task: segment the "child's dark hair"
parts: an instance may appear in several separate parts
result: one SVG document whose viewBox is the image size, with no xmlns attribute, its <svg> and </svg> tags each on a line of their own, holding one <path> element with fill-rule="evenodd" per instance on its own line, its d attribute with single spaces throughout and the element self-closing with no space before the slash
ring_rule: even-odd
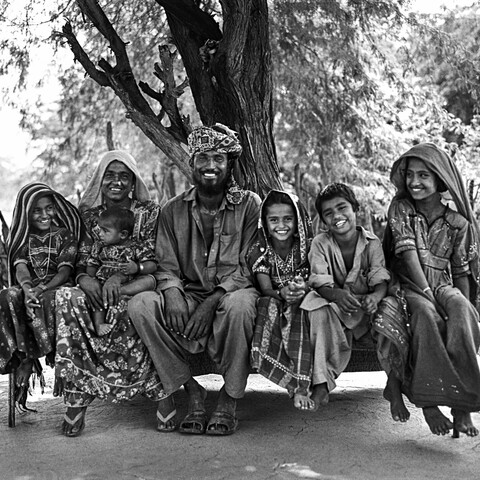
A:
<svg viewBox="0 0 480 480">
<path fill-rule="evenodd" d="M 135 221 L 134 213 L 130 210 L 124 207 L 120 207 L 114 206 L 107 209 L 100 213 L 99 220 L 106 221 L 110 222 L 114 228 L 120 231 L 126 231 L 130 237 L 133 233 Z"/>
<path fill-rule="evenodd" d="M 271 191 L 264 202 L 262 212 L 262 221 L 263 225 L 266 225 L 266 216 L 267 208 L 275 204 L 284 204 L 289 205 L 294 209 L 294 204 L 288 194 L 280 191 Z"/>
<path fill-rule="evenodd" d="M 323 221 L 322 212 L 322 207 L 323 203 L 334 198 L 341 197 L 343 198 L 351 204 L 354 212 L 358 211 L 360 206 L 358 202 L 352 189 L 348 186 L 342 183 L 330 183 L 321 190 L 318 194 L 315 203 L 315 207 L 318 213 Z"/>
</svg>

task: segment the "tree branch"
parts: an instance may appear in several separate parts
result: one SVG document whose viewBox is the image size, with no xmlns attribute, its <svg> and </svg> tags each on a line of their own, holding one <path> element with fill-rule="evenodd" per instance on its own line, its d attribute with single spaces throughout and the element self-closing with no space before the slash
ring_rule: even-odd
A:
<svg viewBox="0 0 480 480">
<path fill-rule="evenodd" d="M 62 33 L 57 33 L 66 39 L 74 55 L 74 57 L 83 67 L 88 75 L 101 86 L 110 86 L 107 76 L 103 72 L 97 69 L 79 43 L 74 33 L 70 22 L 68 20 L 62 28 Z"/>
</svg>

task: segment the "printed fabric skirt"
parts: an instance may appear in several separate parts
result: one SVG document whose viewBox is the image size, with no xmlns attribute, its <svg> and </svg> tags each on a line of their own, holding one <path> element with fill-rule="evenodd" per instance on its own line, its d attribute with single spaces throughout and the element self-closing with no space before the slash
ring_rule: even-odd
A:
<svg viewBox="0 0 480 480">
<path fill-rule="evenodd" d="M 37 359 L 46 356 L 47 364 L 53 366 L 53 361 L 55 346 L 55 290 L 50 290 L 41 294 L 39 307 L 35 309 L 35 318 L 28 318 L 24 303 L 24 295 L 22 289 L 18 287 L 11 287 L 0 291 L 0 374 L 10 373 L 12 369 L 17 368 L 24 358 Z"/>
<path fill-rule="evenodd" d="M 306 395 L 309 389 L 311 380 L 311 349 L 309 337 L 309 330 L 306 314 L 299 308 L 299 304 L 287 305 L 283 302 L 272 297 L 260 297 L 257 304 L 257 315 L 251 354 L 251 366 L 263 376 L 282 387 L 286 388 L 291 396 L 296 393 Z"/>
<path fill-rule="evenodd" d="M 112 330 L 104 336 L 97 336 L 84 293 L 79 287 L 58 289 L 56 297 L 57 338 L 57 348 L 55 360 L 55 371 L 56 381 L 63 382 L 65 402 L 68 406 L 87 406 L 95 397 L 116 402 L 130 399 L 140 393 L 156 401 L 165 397 L 162 385 L 154 367 L 147 349 L 136 332 L 128 316 L 127 307 L 129 297 L 122 297 L 118 305 L 110 308 L 107 314 L 106 322 L 114 325 Z"/>
</svg>

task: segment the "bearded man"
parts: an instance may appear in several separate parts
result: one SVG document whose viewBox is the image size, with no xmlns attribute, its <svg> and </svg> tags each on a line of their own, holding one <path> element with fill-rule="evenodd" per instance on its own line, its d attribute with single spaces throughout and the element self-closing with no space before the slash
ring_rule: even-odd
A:
<svg viewBox="0 0 480 480">
<path fill-rule="evenodd" d="M 232 434 L 237 430 L 236 403 L 244 394 L 250 368 L 249 356 L 256 311 L 255 305 L 258 294 L 252 285 L 252 280 L 245 262 L 245 254 L 258 226 L 260 199 L 255 193 L 240 188 L 232 176 L 233 167 L 243 150 L 235 132 L 220 124 L 197 128 L 187 137 L 193 172 L 194 187 L 172 199 L 164 206 L 160 215 L 157 237 L 156 251 L 159 268 L 157 274 L 157 292 L 146 292 L 138 295 L 129 302 L 130 317 L 148 349 L 161 380 L 167 397 L 157 405 L 157 430 L 168 433 L 178 428 L 181 433 L 220 435 Z M 224 379 L 215 410 L 209 418 L 205 408 L 206 391 L 192 376 L 187 360 L 187 352 L 196 353 L 207 350 Z M 188 412 L 179 425 L 173 395 L 183 384 L 189 397 Z"/>
</svg>

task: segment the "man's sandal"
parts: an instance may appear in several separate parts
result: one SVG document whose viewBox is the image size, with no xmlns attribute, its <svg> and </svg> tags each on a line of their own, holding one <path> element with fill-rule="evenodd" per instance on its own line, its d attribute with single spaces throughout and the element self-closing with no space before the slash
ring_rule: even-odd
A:
<svg viewBox="0 0 480 480">
<path fill-rule="evenodd" d="M 209 422 L 205 433 L 208 435 L 216 435 L 221 436 L 230 435 L 234 433 L 238 428 L 238 419 L 233 415 L 229 413 L 220 411 L 213 412 Z"/>
<path fill-rule="evenodd" d="M 175 431 L 177 429 L 177 425 L 175 421 L 171 426 L 167 426 L 167 422 L 176 416 L 177 411 L 174 408 L 165 418 L 157 409 L 156 417 L 157 415 L 157 430 L 161 432 L 167 433 Z"/>
<path fill-rule="evenodd" d="M 196 410 L 198 411 L 193 411 L 187 414 L 181 423 L 179 429 L 179 433 L 194 434 L 204 434 L 206 430 L 208 419 L 206 412 L 202 410 Z"/>
<path fill-rule="evenodd" d="M 76 410 L 79 408 L 73 407 L 67 408 L 67 413 L 65 413 L 64 419 L 62 427 L 63 434 L 68 437 L 76 437 L 80 435 L 83 431 L 85 427 L 85 423 L 86 407 L 80 407 L 79 413 L 72 419 L 68 416 L 68 412 L 70 408 Z"/>
</svg>

